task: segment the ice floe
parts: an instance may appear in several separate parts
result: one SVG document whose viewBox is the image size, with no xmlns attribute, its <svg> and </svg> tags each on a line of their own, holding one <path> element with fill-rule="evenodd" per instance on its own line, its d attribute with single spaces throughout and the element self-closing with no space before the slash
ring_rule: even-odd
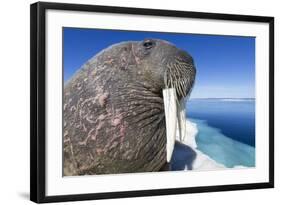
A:
<svg viewBox="0 0 281 205">
<path fill-rule="evenodd" d="M 188 120 L 186 122 L 186 134 L 184 139 L 180 143 L 179 133 L 177 130 L 176 137 L 177 142 L 176 142 L 171 162 L 171 170 L 214 170 L 232 168 L 244 168 L 253 167 L 255 163 L 254 157 L 255 155 L 255 148 L 231 139 L 225 136 L 217 129 L 209 126 L 205 121 L 201 120 L 196 120 L 192 119 L 192 121 Z"/>
</svg>

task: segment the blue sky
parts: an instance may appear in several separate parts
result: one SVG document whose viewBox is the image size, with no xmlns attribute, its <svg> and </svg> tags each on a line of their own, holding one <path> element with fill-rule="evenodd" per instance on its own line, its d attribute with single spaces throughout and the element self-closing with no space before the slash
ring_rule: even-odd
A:
<svg viewBox="0 0 281 205">
<path fill-rule="evenodd" d="M 145 32 L 123 31 L 70 28 L 64 28 L 63 32 L 64 40 L 63 44 L 64 56 L 64 81 L 68 80 L 86 61 L 103 49 L 115 43 L 132 40 L 142 40 L 146 38 L 156 38 L 170 41 L 178 47 L 188 52 L 194 59 L 197 70 L 196 82 L 190 98 L 255 98 L 255 37 L 226 36 L 212 35 L 188 34 L 162 33 L 154 32 Z"/>
</svg>

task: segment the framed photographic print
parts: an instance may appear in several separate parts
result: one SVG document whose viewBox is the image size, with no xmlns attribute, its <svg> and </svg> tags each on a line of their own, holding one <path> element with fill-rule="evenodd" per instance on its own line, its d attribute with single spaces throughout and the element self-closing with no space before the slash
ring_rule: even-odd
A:
<svg viewBox="0 0 281 205">
<path fill-rule="evenodd" d="M 52 202 L 176 194 L 266 188 L 272 188 L 274 184 L 274 23 L 274 17 L 223 14 L 87 5 L 39 2 L 31 5 L 31 154 L 30 199 L 35 202 Z"/>
</svg>

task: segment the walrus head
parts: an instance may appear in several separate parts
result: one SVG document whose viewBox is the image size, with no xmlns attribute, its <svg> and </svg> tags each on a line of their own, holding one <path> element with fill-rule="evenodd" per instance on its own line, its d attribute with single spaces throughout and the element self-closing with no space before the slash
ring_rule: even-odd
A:
<svg viewBox="0 0 281 205">
<path fill-rule="evenodd" d="M 149 171 L 158 171 L 166 161 L 170 161 L 175 143 L 176 129 L 178 128 L 181 140 L 185 138 L 185 105 L 184 101 L 190 94 L 195 78 L 195 67 L 192 57 L 186 52 L 166 41 L 157 39 L 146 39 L 142 41 L 131 41 L 115 44 L 103 50 L 83 65 L 64 86 L 64 171 L 65 175 L 132 172 Z"/>
</svg>

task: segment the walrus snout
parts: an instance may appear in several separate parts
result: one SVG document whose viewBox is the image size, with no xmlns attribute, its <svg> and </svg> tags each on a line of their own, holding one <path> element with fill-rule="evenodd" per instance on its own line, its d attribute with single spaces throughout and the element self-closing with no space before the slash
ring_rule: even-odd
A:
<svg viewBox="0 0 281 205">
<path fill-rule="evenodd" d="M 165 73 L 164 77 L 165 87 L 168 88 L 175 88 L 178 96 L 180 98 L 187 97 L 190 93 L 194 83 L 196 72 L 196 71 L 193 59 L 187 52 L 179 49 L 175 52 L 175 55 L 167 61 Z"/>
<path fill-rule="evenodd" d="M 169 88 L 175 88 L 179 99 L 188 96 L 193 86 L 195 77 L 196 71 L 193 59 L 187 52 L 179 48 L 175 45 L 167 41 L 159 39 L 154 39 L 148 38 L 138 42 L 133 46 L 133 56 L 140 68 L 139 72 L 143 71 L 142 73 L 146 74 L 144 78 L 149 80 L 148 84 L 153 84 L 152 89 L 156 90 L 162 93 L 162 89 Z"/>
</svg>

